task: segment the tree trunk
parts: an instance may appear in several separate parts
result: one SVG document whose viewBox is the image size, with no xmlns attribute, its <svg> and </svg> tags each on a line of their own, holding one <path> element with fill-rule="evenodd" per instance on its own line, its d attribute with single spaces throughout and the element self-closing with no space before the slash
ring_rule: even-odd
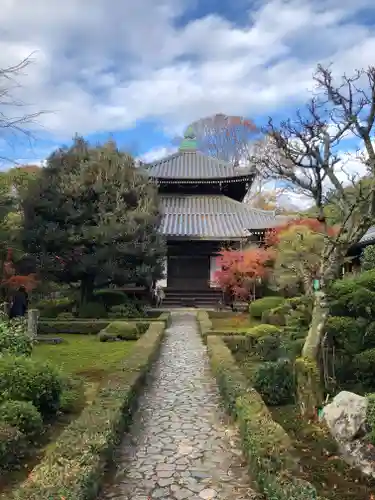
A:
<svg viewBox="0 0 375 500">
<path fill-rule="evenodd" d="M 90 276 L 88 276 L 81 280 L 81 290 L 80 305 L 91 301 L 93 296 L 94 286 L 94 277 Z"/>
<path fill-rule="evenodd" d="M 296 361 L 297 389 L 297 396 L 301 414 L 309 418 L 315 417 L 318 408 L 323 404 L 323 386 L 321 382 L 320 369 L 318 359 L 321 344 L 325 331 L 325 325 L 328 314 L 328 308 L 325 301 L 325 295 L 323 291 L 320 291 L 315 294 L 314 303 L 312 314 L 312 319 L 307 337 L 302 352 L 302 357 Z"/>
</svg>

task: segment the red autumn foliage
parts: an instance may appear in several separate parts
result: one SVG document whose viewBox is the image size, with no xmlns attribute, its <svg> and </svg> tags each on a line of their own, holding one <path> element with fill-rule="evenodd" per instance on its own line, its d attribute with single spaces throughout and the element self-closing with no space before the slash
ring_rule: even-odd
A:
<svg viewBox="0 0 375 500">
<path fill-rule="evenodd" d="M 24 276 L 15 274 L 16 272 L 14 265 L 13 258 L 13 250 L 8 247 L 7 256 L 3 266 L 3 278 L 1 282 L 1 285 L 9 290 L 13 290 L 17 289 L 22 286 L 24 286 L 28 292 L 29 292 L 36 288 L 38 283 L 35 274 L 26 275 Z"/>
<path fill-rule="evenodd" d="M 266 278 L 270 271 L 268 265 L 272 260 L 273 251 L 262 248 L 251 248 L 244 250 L 228 250 L 222 249 L 217 258 L 217 264 L 220 270 L 216 271 L 214 279 L 218 285 L 223 291 L 232 293 L 236 298 L 248 300 L 253 290 L 257 280 Z"/>
<path fill-rule="evenodd" d="M 265 242 L 267 246 L 273 246 L 279 242 L 279 236 L 285 231 L 292 227 L 299 226 L 305 226 L 313 232 L 324 234 L 327 233 L 328 236 L 334 236 L 336 228 L 332 227 L 327 227 L 326 225 L 315 218 L 305 218 L 301 219 L 292 219 L 281 225 L 267 232 L 265 236 Z"/>
<path fill-rule="evenodd" d="M 38 282 L 35 274 L 31 274 L 26 276 L 16 275 L 11 277 L 7 280 L 3 280 L 3 284 L 7 287 L 12 290 L 16 290 L 22 286 L 24 286 L 27 292 L 30 292 L 36 288 L 38 284 Z"/>
</svg>

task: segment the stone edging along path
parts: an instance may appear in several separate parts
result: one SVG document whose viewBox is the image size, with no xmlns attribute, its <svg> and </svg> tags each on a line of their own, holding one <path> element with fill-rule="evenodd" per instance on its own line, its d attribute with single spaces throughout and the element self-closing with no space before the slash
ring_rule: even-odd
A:
<svg viewBox="0 0 375 500">
<path fill-rule="evenodd" d="M 226 424 L 226 419 L 215 380 L 211 374 L 206 350 L 199 335 L 195 313 L 174 312 L 162 346 L 159 359 L 152 370 L 129 432 L 124 438 L 115 456 L 116 473 L 108 479 L 99 498 L 103 500 L 145 500 L 159 499 L 235 500 L 254 499 L 258 496 L 252 489 L 235 431 L 231 426 Z"/>
</svg>

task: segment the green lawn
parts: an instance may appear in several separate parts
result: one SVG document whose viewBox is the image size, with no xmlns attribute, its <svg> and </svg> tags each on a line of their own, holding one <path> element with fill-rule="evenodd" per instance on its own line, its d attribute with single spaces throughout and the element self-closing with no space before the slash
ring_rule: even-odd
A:
<svg viewBox="0 0 375 500">
<path fill-rule="evenodd" d="M 124 361 L 134 345 L 136 341 L 106 342 L 99 342 L 96 335 L 57 334 L 64 339 L 64 343 L 54 345 L 48 344 L 39 344 L 35 346 L 32 356 L 36 359 L 49 361 L 66 373 L 70 375 L 82 377 L 88 382 L 99 382 Z"/>
</svg>

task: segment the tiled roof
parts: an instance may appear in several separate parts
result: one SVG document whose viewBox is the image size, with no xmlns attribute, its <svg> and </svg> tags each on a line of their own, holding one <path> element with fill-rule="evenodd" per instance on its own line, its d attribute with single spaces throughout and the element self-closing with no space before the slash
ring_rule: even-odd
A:
<svg viewBox="0 0 375 500">
<path fill-rule="evenodd" d="M 256 230 L 274 227 L 280 223 L 273 212 L 255 209 L 224 196 L 216 195 L 209 195 L 177 196 L 171 195 L 161 197 L 164 216 L 161 228 L 162 233 L 167 236 L 215 239 L 223 239 L 240 238 L 246 236 L 246 230 Z"/>
<path fill-rule="evenodd" d="M 365 234 L 361 239 L 359 242 L 360 245 L 364 245 L 372 243 L 375 243 L 375 226 L 372 226 Z"/>
<path fill-rule="evenodd" d="M 233 165 L 215 158 L 209 157 L 197 151 L 180 151 L 148 165 L 144 166 L 150 177 L 159 179 L 174 180 L 193 181 L 194 179 L 209 180 L 231 178 L 248 177 L 253 173 L 253 169 L 245 167 L 233 167 Z"/>
</svg>

